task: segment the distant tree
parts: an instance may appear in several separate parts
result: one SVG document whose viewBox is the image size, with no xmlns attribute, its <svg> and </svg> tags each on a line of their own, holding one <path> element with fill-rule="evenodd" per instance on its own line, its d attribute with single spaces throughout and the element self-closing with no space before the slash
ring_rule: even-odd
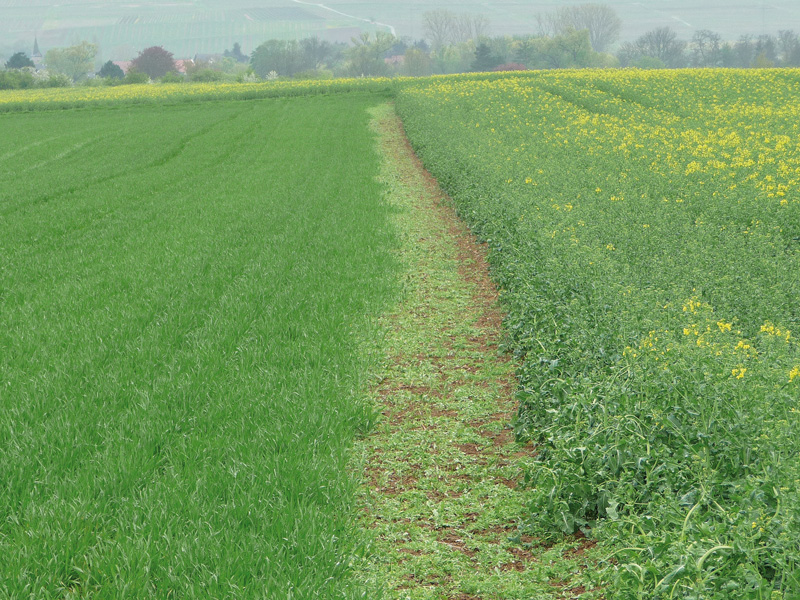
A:
<svg viewBox="0 0 800 600">
<path fill-rule="evenodd" d="M 194 73 L 206 69 L 212 69 L 212 64 L 208 61 L 197 58 L 196 59 L 189 61 L 184 62 L 184 68 L 187 80 L 191 80 Z"/>
<path fill-rule="evenodd" d="M 233 59 L 237 62 L 245 63 L 249 60 L 248 56 L 242 53 L 240 44 L 237 41 L 233 46 L 232 50 L 224 50 L 224 56 Z"/>
<path fill-rule="evenodd" d="M 327 41 L 321 40 L 317 36 L 304 39 L 300 41 L 300 48 L 302 56 L 301 61 L 301 68 L 304 70 L 316 70 L 330 68 L 341 56 L 341 52 L 342 48 Z"/>
<path fill-rule="evenodd" d="M 289 77 L 300 71 L 304 70 L 305 66 L 301 44 L 294 40 L 289 41 L 273 39 L 265 42 L 256 48 L 251 57 L 251 66 L 255 74 L 262 78 L 268 78 L 269 73 L 274 71 L 278 76 Z"/>
<path fill-rule="evenodd" d="M 224 57 L 214 65 L 216 70 L 226 74 L 232 75 L 246 70 L 245 63 L 238 62 L 230 57 Z"/>
<path fill-rule="evenodd" d="M 518 37 L 512 41 L 510 51 L 510 60 L 503 61 L 525 65 L 529 69 L 551 69 L 596 67 L 601 68 L 608 68 L 617 66 L 615 57 L 602 53 L 595 52 L 591 46 L 588 30 L 568 30 L 562 34 L 546 36 L 526 37 Z"/>
<path fill-rule="evenodd" d="M 426 38 L 431 44 L 434 50 L 438 50 L 447 45 L 452 43 L 455 16 L 451 11 L 444 9 L 437 9 L 439 10 L 430 11 L 423 13 L 423 27 Z"/>
<path fill-rule="evenodd" d="M 733 47 L 735 58 L 735 66 L 743 68 L 746 68 L 751 66 L 756 56 L 755 45 L 751 35 L 742 35 Z"/>
<path fill-rule="evenodd" d="M 800 39 L 797 34 L 790 30 L 781 30 L 778 35 L 778 44 L 781 57 L 781 65 L 787 67 L 796 67 L 800 66 Z"/>
<path fill-rule="evenodd" d="M 216 82 L 226 80 L 226 75 L 221 71 L 208 68 L 194 69 L 188 76 L 189 81 L 194 82 Z"/>
<path fill-rule="evenodd" d="M 458 14 L 445 9 L 437 9 L 423 14 L 423 26 L 426 37 L 435 51 L 449 45 L 455 45 L 472 41 L 488 36 L 489 30 L 489 19 L 483 15 Z"/>
<path fill-rule="evenodd" d="M 709 30 L 700 30 L 695 32 L 690 45 L 691 51 L 691 65 L 695 67 L 715 67 L 722 66 L 721 41 L 719 34 Z"/>
<path fill-rule="evenodd" d="M 488 45 L 492 51 L 492 54 L 499 60 L 498 64 L 513 62 L 514 54 L 514 41 L 512 37 L 508 36 L 496 36 L 491 38 L 485 37 L 480 40 Z"/>
<path fill-rule="evenodd" d="M 618 50 L 617 49 L 616 55 L 622 67 L 629 67 L 634 66 L 633 64 L 637 59 L 641 58 L 640 50 L 634 42 L 623 42 Z"/>
<path fill-rule="evenodd" d="M 153 46 L 142 50 L 136 58 L 131 63 L 130 70 L 137 72 L 146 74 L 150 79 L 159 79 L 169 72 L 177 70 L 172 53 L 159 46 Z"/>
<path fill-rule="evenodd" d="M 503 60 L 493 53 L 491 47 L 485 43 L 481 43 L 476 47 L 475 54 L 475 59 L 470 67 L 473 72 L 482 72 L 491 71 L 499 65 Z"/>
<path fill-rule="evenodd" d="M 771 68 L 775 66 L 774 62 L 768 58 L 768 56 L 766 52 L 762 50 L 756 57 L 753 62 L 752 67 L 757 68 Z"/>
<path fill-rule="evenodd" d="M 525 37 L 519 37 L 514 40 L 512 44 L 513 57 L 513 61 L 525 65 L 529 68 L 534 68 L 538 51 L 537 40 L 542 39 L 539 37 L 527 36 Z"/>
<path fill-rule="evenodd" d="M 593 51 L 590 42 L 589 31 L 584 29 L 579 31 L 569 30 L 565 33 L 556 36 L 539 39 L 538 50 L 538 62 L 537 67 L 553 69 L 576 68 L 595 66 L 594 62 L 599 55 Z"/>
<path fill-rule="evenodd" d="M 49 70 L 63 75 L 69 78 L 74 82 L 84 78 L 92 70 L 93 62 L 98 50 L 96 45 L 84 41 L 79 44 L 65 48 L 55 48 L 48 51 L 45 56 L 44 61 Z"/>
<path fill-rule="evenodd" d="M 540 14 L 536 16 L 539 27 L 540 37 L 553 37 L 566 34 L 571 30 L 579 31 L 586 29 L 589 33 L 589 39 L 593 50 L 597 52 L 606 52 L 618 39 L 622 23 L 621 19 L 611 7 L 600 4 L 589 3 L 576 6 L 562 7 L 551 13 Z"/>
<path fill-rule="evenodd" d="M 431 48 L 427 41 L 423 39 L 419 39 L 413 43 L 413 47 L 426 53 L 430 53 Z"/>
<path fill-rule="evenodd" d="M 431 75 L 432 71 L 430 54 L 418 48 L 413 47 L 407 49 L 404 55 L 403 72 L 405 75 L 415 77 Z"/>
<path fill-rule="evenodd" d="M 133 70 L 129 70 L 125 77 L 123 81 L 124 84 L 144 84 L 150 82 L 150 77 L 145 73 L 139 71 Z"/>
<path fill-rule="evenodd" d="M 344 44 L 333 44 L 315 37 L 310 37 L 299 41 L 274 39 L 268 40 L 256 48 L 252 54 L 250 61 L 250 66 L 254 74 L 261 78 L 268 78 L 269 73 L 273 72 L 282 77 L 292 77 L 302 72 L 309 76 L 313 72 L 324 75 L 342 61 L 344 50 L 348 47 Z"/>
<path fill-rule="evenodd" d="M 110 60 L 103 64 L 103 65 L 97 74 L 100 77 L 104 78 L 122 80 L 125 76 L 125 74 L 121 67 L 120 67 Z"/>
<path fill-rule="evenodd" d="M 791 32 L 782 32 L 783 37 L 779 34 L 777 38 L 770 35 L 761 35 L 755 38 L 751 35 L 741 36 L 732 47 L 731 58 L 732 66 L 743 68 L 748 68 L 752 67 L 763 68 L 774 66 L 778 64 L 786 65 L 786 49 L 790 49 L 793 42 Z M 798 48 L 796 58 L 800 59 L 800 48 Z M 791 63 L 792 54 L 790 50 L 789 55 Z"/>
<path fill-rule="evenodd" d="M 732 68 L 738 66 L 738 58 L 735 51 L 734 45 L 729 42 L 724 42 L 720 48 L 720 56 L 721 66 L 725 68 Z"/>
<path fill-rule="evenodd" d="M 411 38 L 404 36 L 399 38 L 396 37 L 391 47 L 387 50 L 386 54 L 386 58 L 394 56 L 404 55 L 406 51 L 411 45 Z"/>
<path fill-rule="evenodd" d="M 170 71 L 160 78 L 160 83 L 180 83 L 184 81 L 184 78 L 182 74 L 176 71 Z"/>
<path fill-rule="evenodd" d="M 669 68 L 676 68 L 685 66 L 686 62 L 685 52 L 686 42 L 679 40 L 676 33 L 670 27 L 662 27 L 650 31 L 637 38 L 636 42 L 623 44 L 618 54 L 622 66 L 632 65 L 644 57 L 656 58 Z"/>
<path fill-rule="evenodd" d="M 27 67 L 35 67 L 34 62 L 23 52 L 18 52 L 13 54 L 5 64 L 6 69 L 21 69 Z"/>
<path fill-rule="evenodd" d="M 35 83 L 35 80 L 32 73 L 28 71 L 16 69 L 10 69 L 8 70 L 0 70 L 0 90 L 15 89 L 25 89 L 34 87 Z"/>
<path fill-rule="evenodd" d="M 475 53 L 476 47 L 473 41 L 453 45 L 445 46 L 437 50 L 431 51 L 432 72 L 443 74 L 465 72 L 470 70 L 472 64 L 475 60 Z"/>
<path fill-rule="evenodd" d="M 640 69 L 665 69 L 666 65 L 661 59 L 649 56 L 642 56 L 631 62 L 630 66 Z"/>
<path fill-rule="evenodd" d="M 453 29 L 453 43 L 460 43 L 482 39 L 489 36 L 490 24 L 489 19 L 484 15 L 472 15 L 463 13 L 456 16 Z"/>
<path fill-rule="evenodd" d="M 378 32 L 373 35 L 364 32 L 357 38 L 353 38 L 353 46 L 347 49 L 345 53 L 347 60 L 345 67 L 346 74 L 352 77 L 369 76 L 386 76 L 389 72 L 389 68 L 384 59 L 385 54 L 394 44 L 394 36 L 385 32 Z"/>
<path fill-rule="evenodd" d="M 756 60 L 755 58 L 752 66 L 760 68 L 765 68 L 774 67 L 778 61 L 778 41 L 772 35 L 763 34 L 757 38 L 755 46 Z"/>
<path fill-rule="evenodd" d="M 48 74 L 46 78 L 36 82 L 36 87 L 51 88 L 59 88 L 72 86 L 74 82 L 70 77 L 62 73 L 57 73 L 53 72 Z"/>
</svg>

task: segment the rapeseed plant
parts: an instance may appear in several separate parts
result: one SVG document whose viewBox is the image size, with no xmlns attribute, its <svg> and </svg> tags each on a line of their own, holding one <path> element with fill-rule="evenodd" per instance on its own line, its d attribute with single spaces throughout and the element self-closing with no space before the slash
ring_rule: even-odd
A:
<svg viewBox="0 0 800 600">
<path fill-rule="evenodd" d="M 504 291 L 510 348 L 525 360 L 520 372 L 518 436 L 538 441 L 540 464 L 525 476 L 535 495 L 527 518 L 532 534 L 547 537 L 582 529 L 612 545 L 614 555 L 605 572 L 611 598 L 688 597 L 720 599 L 800 595 L 800 499 L 798 495 L 800 440 L 796 385 L 800 377 L 800 347 L 789 332 L 796 324 L 800 282 L 800 112 L 796 70 L 623 71 L 540 72 L 509 76 L 439 78 L 406 86 L 399 92 L 398 107 L 412 143 L 475 231 L 490 245 L 494 276 Z"/>
</svg>

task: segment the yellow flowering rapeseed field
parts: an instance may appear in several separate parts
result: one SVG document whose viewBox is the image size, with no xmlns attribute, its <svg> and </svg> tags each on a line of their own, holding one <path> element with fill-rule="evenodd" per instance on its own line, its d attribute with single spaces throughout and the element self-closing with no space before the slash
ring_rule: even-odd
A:
<svg viewBox="0 0 800 600">
<path fill-rule="evenodd" d="M 534 491 L 526 527 L 540 538 L 583 530 L 607 544 L 614 557 L 597 572 L 598 583 L 614 598 L 794 598 L 800 596 L 800 195 L 800 70 L 619 71 L 553 71 L 516 75 L 438 78 L 405 86 L 396 102 L 413 145 L 476 232 L 489 244 L 493 271 L 508 311 L 509 347 L 523 359 L 517 434 L 538 443 L 540 462 L 525 478 Z"/>
<path fill-rule="evenodd" d="M 366 79 L 302 80 L 281 80 L 251 83 L 195 83 L 122 85 L 106 87 L 81 87 L 0 91 L 0 112 L 24 110 L 41 110 L 120 103 L 156 103 L 207 100 L 248 99 L 282 96 L 290 96 L 361 91 L 385 91 L 392 88 L 392 80 L 385 78 Z"/>
</svg>

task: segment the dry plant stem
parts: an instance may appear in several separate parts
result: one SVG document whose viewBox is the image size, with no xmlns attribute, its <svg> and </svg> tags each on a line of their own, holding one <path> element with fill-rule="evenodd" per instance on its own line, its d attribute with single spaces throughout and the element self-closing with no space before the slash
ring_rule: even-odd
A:
<svg viewBox="0 0 800 600">
<path fill-rule="evenodd" d="M 405 273 L 403 297 L 394 312 L 383 316 L 386 334 L 379 349 L 381 366 L 372 393 L 383 414 L 374 432 L 358 448 L 365 472 L 364 524 L 375 533 L 373 556 L 362 576 L 389 598 L 593 598 L 586 568 L 591 562 L 594 543 L 581 537 L 545 549 L 517 532 L 516 522 L 526 511 L 526 491 L 517 487 L 524 464 L 534 458 L 534 447 L 515 443 L 509 424 L 515 412 L 515 362 L 499 351 L 502 315 L 497 302 L 498 294 L 489 277 L 484 251 L 456 216 L 450 202 L 416 158 L 390 105 L 383 105 L 372 114 L 384 161 L 382 177 L 388 191 L 388 199 L 396 208 L 396 225 L 402 240 L 401 260 Z"/>
</svg>

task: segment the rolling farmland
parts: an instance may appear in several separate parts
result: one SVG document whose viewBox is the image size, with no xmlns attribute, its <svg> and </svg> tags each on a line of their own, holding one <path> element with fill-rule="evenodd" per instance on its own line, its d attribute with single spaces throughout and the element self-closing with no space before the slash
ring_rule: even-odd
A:
<svg viewBox="0 0 800 600">
<path fill-rule="evenodd" d="M 793 598 L 800 594 L 800 342 L 800 73 L 796 70 L 614 70 L 476 74 L 414 79 L 224 85 L 162 85 L 0 92 L 0 442 L 0 596 L 117 597 L 123 588 L 133 597 L 359 597 L 384 575 L 398 597 L 433 598 L 441 591 L 529 598 L 532 589 L 609 598 Z M 484 438 L 472 410 L 493 395 L 472 344 L 487 345 L 457 307 L 429 319 L 428 311 L 469 301 L 455 285 L 433 279 L 426 234 L 411 209 L 388 205 L 405 178 L 389 172 L 377 153 L 366 110 L 392 96 L 412 146 L 487 250 L 505 314 L 506 348 L 519 362 L 515 432 L 527 450 L 502 449 L 502 494 L 470 496 L 481 489 L 458 463 L 467 454 L 477 470 L 493 465 L 480 450 L 511 434 L 492 409 L 492 438 Z M 410 415 L 380 424 L 399 459 L 378 444 L 372 453 L 385 462 L 377 482 L 387 494 L 381 544 L 372 544 L 357 515 L 363 486 L 351 455 L 355 436 L 374 430 L 377 408 L 365 402 L 366 372 L 377 354 L 395 358 L 375 395 L 392 411 L 421 413 L 418 427 L 397 431 Z M 459 342 L 443 328 L 437 343 L 416 323 L 390 347 L 378 325 L 401 326 L 386 310 L 399 305 L 422 322 L 463 328 Z M 582 540 L 593 565 L 573 552 L 575 583 L 554 542 Z M 412 552 L 397 566 L 369 553 L 388 547 Z M 411 246 L 421 270 L 410 278 L 398 245 Z M 426 429 L 435 418 L 443 440 L 428 451 Z M 425 175 L 405 193 L 413 207 L 420 185 L 435 188 Z M 449 277 L 463 270 L 454 257 L 441 261 Z M 391 381 L 402 357 L 411 379 Z M 400 490 L 418 525 L 399 509 Z M 451 410 L 439 404 L 462 385 Z M 400 214 L 411 230 L 399 232 L 392 218 Z M 454 568 L 472 580 L 456 589 Z M 412 292 L 422 304 L 397 301 Z"/>
</svg>

